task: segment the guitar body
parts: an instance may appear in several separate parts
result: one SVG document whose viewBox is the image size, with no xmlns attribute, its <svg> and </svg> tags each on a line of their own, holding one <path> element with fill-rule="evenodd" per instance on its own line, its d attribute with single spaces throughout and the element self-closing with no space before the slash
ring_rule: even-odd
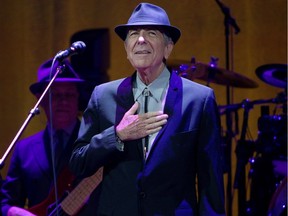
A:
<svg viewBox="0 0 288 216">
<path fill-rule="evenodd" d="M 57 184 L 58 203 L 60 203 L 62 199 L 66 197 L 62 195 L 67 195 L 67 194 L 71 189 L 71 183 L 73 182 L 74 178 L 74 177 L 70 171 L 69 172 L 68 168 L 64 168 L 58 177 Z M 56 203 L 55 191 L 55 187 L 53 187 L 48 196 L 45 200 L 38 204 L 28 209 L 28 211 L 36 215 L 40 216 L 44 216 L 49 214 L 48 207 Z"/>
</svg>

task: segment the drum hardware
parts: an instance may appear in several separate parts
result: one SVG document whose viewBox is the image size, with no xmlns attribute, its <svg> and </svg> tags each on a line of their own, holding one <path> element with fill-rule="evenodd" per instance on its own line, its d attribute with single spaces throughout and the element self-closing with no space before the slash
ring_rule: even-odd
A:
<svg viewBox="0 0 288 216">
<path fill-rule="evenodd" d="M 275 143 L 275 147 L 286 147 L 287 138 L 282 139 L 278 139 L 281 134 L 287 134 L 287 114 L 281 115 L 276 115 L 270 116 L 266 106 L 262 107 L 266 109 L 263 112 L 262 117 L 259 118 L 258 122 L 259 134 L 259 138 L 255 145 L 256 151 L 262 153 L 269 152 L 269 149 L 263 149 L 263 146 L 261 147 L 260 141 L 262 140 Z M 247 98 L 240 103 L 222 106 L 218 106 L 219 113 L 222 115 L 228 112 L 236 111 L 241 108 L 244 108 L 244 115 L 248 115 L 248 111 L 253 108 L 254 105 L 267 104 L 284 104 L 288 101 L 285 93 L 281 92 L 275 98 L 250 101 Z M 271 137 L 268 139 L 268 135 Z M 283 142 L 280 145 L 279 142 Z M 245 127 L 241 130 L 246 129 Z M 286 153 L 283 149 L 281 150 Z"/>
<path fill-rule="evenodd" d="M 287 168 L 277 167 L 278 171 L 275 170 L 275 162 L 279 167 L 280 165 L 278 161 L 282 161 L 281 165 L 286 164 L 287 164 L 287 96 L 285 91 L 279 93 L 274 99 L 251 101 L 252 105 L 257 104 L 264 104 L 273 103 L 277 105 L 276 107 L 282 106 L 283 110 L 283 114 L 276 115 L 275 109 L 272 116 L 270 114 L 268 106 L 261 106 L 261 115 L 258 120 L 258 137 L 255 143 L 255 157 L 250 158 L 249 162 L 251 166 L 248 176 L 251 181 L 251 190 L 250 198 L 247 202 L 247 213 L 252 216 L 267 215 L 267 210 L 269 216 L 278 216 L 286 215 L 287 197 L 285 200 L 282 198 L 278 198 L 277 204 L 274 204 L 273 208 L 268 209 L 269 203 L 275 203 L 273 193 L 277 193 L 277 189 L 283 177 L 287 176 Z M 241 104 L 237 104 L 229 107 L 223 107 L 221 108 L 234 109 L 238 109 Z M 279 205 L 282 203 L 282 207 Z"/>
<path fill-rule="evenodd" d="M 250 215 L 256 216 L 261 215 L 267 215 L 267 210 L 269 216 L 278 216 L 286 215 L 287 198 L 285 199 L 281 198 L 277 198 L 277 205 L 273 195 L 277 190 L 284 177 L 287 176 L 287 114 L 277 115 L 269 115 L 269 111 L 265 105 L 261 111 L 261 116 L 258 120 L 258 138 L 255 143 L 255 154 L 257 155 L 249 160 L 251 167 L 249 171 L 249 178 L 251 181 L 251 195 L 249 201 L 247 202 L 249 205 Z M 270 101 L 282 103 L 284 101 L 276 99 Z M 283 194 L 282 190 L 280 194 Z M 270 202 L 269 210 L 268 208 Z"/>
<path fill-rule="evenodd" d="M 221 115 L 224 114 L 229 111 L 230 112 L 235 111 L 241 108 L 249 107 L 253 108 L 254 105 L 267 104 L 286 104 L 287 102 L 287 96 L 285 92 L 280 92 L 275 98 L 267 99 L 262 99 L 251 101 L 248 100 L 250 99 L 245 99 L 240 103 L 233 104 L 227 105 L 219 105 L 218 108 L 219 112 Z M 285 114 L 285 109 L 284 112 Z"/>
<path fill-rule="evenodd" d="M 263 215 L 267 215 L 268 207 L 271 200 L 273 194 L 279 185 L 283 177 L 274 175 L 272 160 L 264 156 L 260 153 L 255 153 L 255 156 L 250 159 L 249 162 L 251 167 L 249 171 L 250 193 L 249 197 L 247 201 L 247 212 L 249 212 L 249 215 L 254 216 Z"/>
<path fill-rule="evenodd" d="M 267 212 L 268 204 L 270 198 L 276 187 L 274 184 L 275 179 L 268 178 L 266 183 L 265 180 L 265 175 L 273 176 L 272 162 L 267 161 L 264 153 L 259 151 L 259 140 L 255 141 L 250 141 L 245 139 L 246 132 L 248 121 L 248 116 L 249 112 L 255 105 L 268 104 L 272 103 L 275 104 L 286 104 L 287 100 L 286 93 L 281 91 L 275 98 L 267 99 L 263 99 L 251 101 L 247 99 L 243 100 L 241 103 L 222 106 L 218 106 L 220 115 L 236 111 L 242 107 L 244 110 L 243 122 L 241 136 L 237 143 L 236 150 L 237 161 L 235 175 L 234 188 L 238 190 L 239 196 L 247 202 L 242 203 L 242 207 L 246 209 L 245 215 L 261 215 L 263 214 L 258 214 L 259 208 Z M 265 132 L 272 127 L 275 136 L 273 136 L 274 142 L 279 143 L 283 139 L 279 140 L 278 138 L 281 131 L 287 134 L 286 130 L 279 130 L 285 125 L 287 119 L 286 115 L 274 115 L 273 117 L 269 116 L 269 109 L 264 105 L 262 110 L 264 118 L 259 123 L 259 132 Z M 248 162 L 251 164 L 251 169 L 248 175 L 249 179 L 254 177 L 254 182 L 252 182 L 253 190 L 252 200 L 246 201 L 246 173 L 245 167 Z M 261 204 L 257 203 L 256 196 L 258 192 L 268 190 L 269 185 L 269 191 L 263 192 L 259 196 L 262 200 Z M 255 185 L 255 179 L 262 182 L 258 185 Z M 264 200 L 267 208 L 264 210 Z M 268 118 L 270 122 L 262 122 L 267 120 L 265 119 Z M 285 146 L 287 150 L 286 141 L 285 144 L 279 146 Z M 256 151 L 257 157 L 253 157 Z M 281 121 L 281 125 L 277 125 L 280 123 Z"/>
<path fill-rule="evenodd" d="M 196 62 L 194 57 L 191 61 L 175 60 L 168 60 L 167 64 L 170 69 L 175 72 L 180 76 L 192 80 L 198 79 L 201 80 L 206 81 L 209 87 L 210 82 L 213 83 L 227 86 L 243 88 L 255 88 L 259 85 L 254 81 L 238 73 L 220 68 L 217 65 L 218 58 L 211 57 L 211 61 L 208 65 L 200 62 Z"/>
<path fill-rule="evenodd" d="M 253 154 L 254 150 L 253 146 L 254 142 L 252 141 L 246 140 L 246 133 L 248 126 L 248 120 L 249 112 L 253 107 L 254 103 L 252 103 L 247 99 L 246 99 L 241 103 L 241 107 L 244 108 L 243 119 L 242 128 L 240 138 L 237 143 L 235 152 L 237 160 L 236 161 L 236 168 L 233 187 L 234 189 L 238 189 L 238 201 L 239 215 L 248 215 L 248 211 L 246 199 L 246 165 L 248 162 L 249 158 L 251 158 Z"/>
<path fill-rule="evenodd" d="M 265 156 L 277 159 L 287 158 L 287 115 L 262 115 L 258 120 L 258 138 L 256 144 L 256 151 L 263 154 Z"/>
<path fill-rule="evenodd" d="M 255 152 L 253 157 L 249 159 L 249 162 L 251 167 L 248 175 L 251 182 L 250 191 L 250 195 L 247 204 L 249 211 L 249 215 L 254 216 L 262 215 L 277 216 L 286 216 L 287 210 L 287 196 L 286 198 L 287 189 L 287 161 L 282 161 L 279 165 L 280 161 L 276 161 L 264 154 Z M 276 174 L 275 170 L 275 163 L 282 168 L 277 168 L 278 170 Z M 284 185 L 283 180 L 285 180 L 286 182 Z M 279 195 L 280 192 L 283 195 Z M 285 197 L 282 196 L 285 195 Z"/>
</svg>

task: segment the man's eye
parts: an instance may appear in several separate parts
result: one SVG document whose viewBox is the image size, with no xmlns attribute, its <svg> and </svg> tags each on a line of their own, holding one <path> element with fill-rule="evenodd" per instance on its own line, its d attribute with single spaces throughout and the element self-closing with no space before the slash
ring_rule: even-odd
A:
<svg viewBox="0 0 288 216">
<path fill-rule="evenodd" d="M 153 37 L 157 36 L 157 32 L 153 30 L 152 30 L 148 32 L 148 35 Z"/>
<path fill-rule="evenodd" d="M 131 31 L 129 34 L 129 36 L 133 36 L 138 35 L 138 32 L 136 31 Z"/>
</svg>

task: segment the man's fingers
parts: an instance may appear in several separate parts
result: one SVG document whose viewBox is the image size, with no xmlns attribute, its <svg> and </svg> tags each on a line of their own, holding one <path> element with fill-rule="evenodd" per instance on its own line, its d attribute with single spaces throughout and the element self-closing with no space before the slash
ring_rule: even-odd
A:
<svg viewBox="0 0 288 216">
<path fill-rule="evenodd" d="M 146 134 L 147 132 L 147 136 L 148 135 L 155 133 L 161 130 L 162 128 L 163 127 L 158 127 L 156 128 L 155 128 L 147 130 Z"/>
<path fill-rule="evenodd" d="M 142 138 L 148 135 L 152 134 L 161 130 L 162 126 L 167 123 L 168 114 L 163 114 L 163 111 L 151 112 L 146 113 L 137 115 L 135 114 L 138 110 L 139 104 L 138 102 L 135 102 L 131 108 L 126 112 L 124 117 L 116 128 L 117 133 L 120 138 L 125 141 L 126 140 L 132 140 Z"/>
<path fill-rule="evenodd" d="M 168 115 L 166 114 L 164 114 L 160 112 L 156 113 L 158 112 L 153 112 L 149 113 L 141 114 L 140 118 L 144 120 L 145 120 L 146 123 L 151 123 L 163 120 L 163 119 L 167 119 L 168 117 Z"/>
<path fill-rule="evenodd" d="M 167 123 L 167 119 L 164 119 L 160 121 L 155 121 L 151 123 L 147 124 L 145 128 L 148 130 L 149 130 L 160 127 L 160 128 Z"/>
<path fill-rule="evenodd" d="M 138 108 L 139 104 L 137 101 L 133 104 L 133 105 L 126 113 L 126 115 L 131 115 L 135 114 Z"/>
<path fill-rule="evenodd" d="M 150 118 L 163 115 L 167 115 L 168 114 L 163 114 L 163 111 L 157 111 L 153 112 L 148 112 L 143 114 L 146 118 Z"/>
</svg>

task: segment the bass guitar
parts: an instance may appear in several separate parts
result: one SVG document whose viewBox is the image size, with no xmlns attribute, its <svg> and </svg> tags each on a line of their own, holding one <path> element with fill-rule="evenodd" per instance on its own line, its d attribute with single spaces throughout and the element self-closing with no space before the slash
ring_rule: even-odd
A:
<svg viewBox="0 0 288 216">
<path fill-rule="evenodd" d="M 103 177 L 103 167 L 101 167 L 91 176 L 85 178 L 70 192 L 66 189 L 66 194 L 59 204 L 55 203 L 53 204 L 55 201 L 55 195 L 53 198 L 54 192 L 50 193 L 47 199 L 38 205 L 34 206 L 28 210 L 35 215 L 43 216 L 42 215 L 54 216 L 63 215 L 75 216 L 80 211 L 91 194 L 101 182 Z M 49 206 L 55 207 L 50 211 Z"/>
</svg>

